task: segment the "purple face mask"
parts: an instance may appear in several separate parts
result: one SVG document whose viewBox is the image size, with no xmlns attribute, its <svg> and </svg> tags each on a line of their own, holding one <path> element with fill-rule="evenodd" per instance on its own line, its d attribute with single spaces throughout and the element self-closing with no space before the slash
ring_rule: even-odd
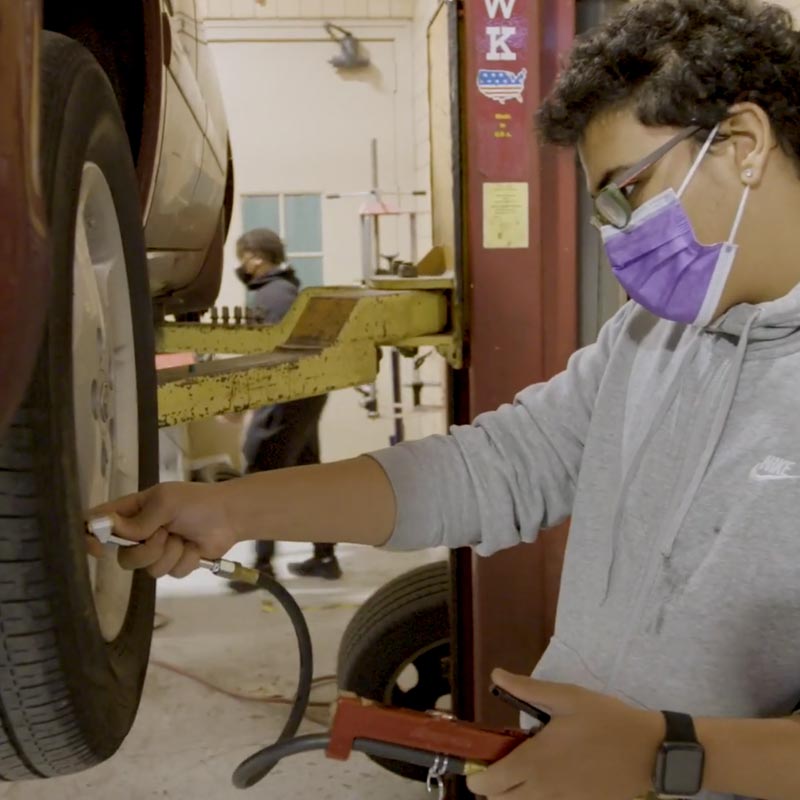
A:
<svg viewBox="0 0 800 800">
<path fill-rule="evenodd" d="M 745 209 L 750 187 L 746 186 L 727 242 L 705 246 L 698 242 L 680 199 L 715 138 L 718 128 L 714 128 L 677 193 L 671 188 L 651 199 L 635 210 L 628 225 L 622 230 L 609 225 L 600 228 L 604 244 L 614 274 L 628 295 L 635 301 L 659 317 L 681 323 L 704 326 L 710 323 L 718 306 L 738 248 L 734 241 Z"/>
</svg>

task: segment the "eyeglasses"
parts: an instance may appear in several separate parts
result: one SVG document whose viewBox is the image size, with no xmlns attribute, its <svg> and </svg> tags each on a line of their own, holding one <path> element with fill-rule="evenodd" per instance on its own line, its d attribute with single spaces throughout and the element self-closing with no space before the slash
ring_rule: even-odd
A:
<svg viewBox="0 0 800 800">
<path fill-rule="evenodd" d="M 702 126 L 691 126 L 681 131 L 653 152 L 626 170 L 613 182 L 609 183 L 600 190 L 594 199 L 595 214 L 592 219 L 592 224 L 599 228 L 605 225 L 609 225 L 622 230 L 629 224 L 633 214 L 633 209 L 627 195 L 624 190 L 638 179 L 644 172 L 655 164 L 677 145 L 702 130 Z"/>
</svg>

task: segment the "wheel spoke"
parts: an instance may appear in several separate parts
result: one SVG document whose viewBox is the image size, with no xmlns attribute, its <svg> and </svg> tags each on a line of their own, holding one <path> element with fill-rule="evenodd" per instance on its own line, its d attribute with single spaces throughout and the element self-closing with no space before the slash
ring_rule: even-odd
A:
<svg viewBox="0 0 800 800">
<path fill-rule="evenodd" d="M 101 344 L 102 368 L 108 377 L 112 377 L 114 370 L 114 351 L 115 339 L 113 327 L 113 320 L 108 320 L 108 310 L 114 307 L 109 295 L 109 282 L 111 278 L 109 262 L 96 263 L 92 265 L 94 281 L 100 305 L 100 314 L 99 337 Z"/>
<path fill-rule="evenodd" d="M 104 304 L 97 283 L 84 217 L 83 210 L 79 209 L 76 226 L 74 263 L 73 316 L 73 330 L 80 333 L 82 346 L 87 349 L 82 354 L 93 366 L 97 364 L 97 359 L 102 356 L 102 340 L 105 334 Z M 98 329 L 102 333 L 98 337 Z"/>
<path fill-rule="evenodd" d="M 417 683 L 405 691 L 397 683 L 392 688 L 390 701 L 393 705 L 420 710 L 430 710 L 435 708 L 439 699 L 451 693 L 451 686 L 449 672 L 447 665 L 449 661 L 449 643 L 439 643 L 418 654 L 412 662 L 417 674 Z M 399 670 L 398 676 L 403 672 Z"/>
</svg>

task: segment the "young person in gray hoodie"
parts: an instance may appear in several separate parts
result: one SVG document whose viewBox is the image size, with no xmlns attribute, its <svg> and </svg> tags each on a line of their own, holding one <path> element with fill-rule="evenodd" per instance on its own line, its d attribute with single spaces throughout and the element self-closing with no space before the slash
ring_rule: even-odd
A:
<svg viewBox="0 0 800 800">
<path fill-rule="evenodd" d="M 572 515 L 555 635 L 531 678 L 499 672 L 494 677 L 505 689 L 553 714 L 550 725 L 469 784 L 475 792 L 508 800 L 625 800 L 647 794 L 776 800 L 800 797 L 800 722 L 790 716 L 800 697 L 800 39 L 785 10 L 742 0 L 641 0 L 576 42 L 570 61 L 538 115 L 544 140 L 578 148 L 612 269 L 632 300 L 603 328 L 596 343 L 574 354 L 563 374 L 525 390 L 510 404 L 449 433 L 345 462 L 261 474 L 218 485 L 164 485 L 98 510 L 113 513 L 119 535 L 144 543 L 119 554 L 125 566 L 184 577 L 204 558 L 221 557 L 237 540 L 264 536 L 316 541 L 320 536 L 399 549 L 472 546 L 481 556 L 527 541 Z"/>
</svg>

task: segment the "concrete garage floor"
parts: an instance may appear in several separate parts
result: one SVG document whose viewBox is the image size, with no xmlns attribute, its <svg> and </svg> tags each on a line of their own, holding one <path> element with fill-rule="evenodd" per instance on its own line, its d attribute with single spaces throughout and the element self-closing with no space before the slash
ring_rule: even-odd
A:
<svg viewBox="0 0 800 800">
<path fill-rule="evenodd" d="M 245 793 L 233 788 L 229 776 L 240 761 L 276 737 L 289 711 L 286 706 L 234 699 L 162 666 L 166 663 L 233 692 L 252 696 L 293 695 L 297 662 L 292 629 L 280 609 L 264 608 L 262 592 L 241 596 L 229 594 L 222 581 L 207 573 L 198 573 L 184 581 L 165 580 L 160 583 L 158 610 L 167 624 L 155 632 L 151 665 L 139 714 L 132 733 L 114 759 L 92 770 L 78 775 L 36 783 L 9 784 L 0 788 L 0 798 L 11 800 L 139 800 L 154 798 L 185 800 L 313 797 L 317 800 L 420 800 L 428 796 L 423 785 L 410 782 L 381 769 L 358 753 L 346 763 L 328 761 L 321 753 L 301 755 L 283 763 L 259 785 Z M 341 546 L 338 553 L 346 576 L 339 582 L 292 578 L 286 571 L 286 562 L 308 556 L 308 545 L 280 544 L 276 563 L 278 574 L 306 611 L 315 649 L 315 676 L 333 675 L 340 636 L 359 604 L 377 588 L 407 569 L 446 557 L 443 551 L 408 554 L 389 553 L 356 546 Z M 315 707 L 308 715 L 319 722 L 306 721 L 300 732 L 320 732 L 328 710 Z M 328 702 L 336 695 L 333 682 L 318 686 L 311 700 Z M 243 545 L 230 556 L 248 562 L 250 548 Z"/>
</svg>

